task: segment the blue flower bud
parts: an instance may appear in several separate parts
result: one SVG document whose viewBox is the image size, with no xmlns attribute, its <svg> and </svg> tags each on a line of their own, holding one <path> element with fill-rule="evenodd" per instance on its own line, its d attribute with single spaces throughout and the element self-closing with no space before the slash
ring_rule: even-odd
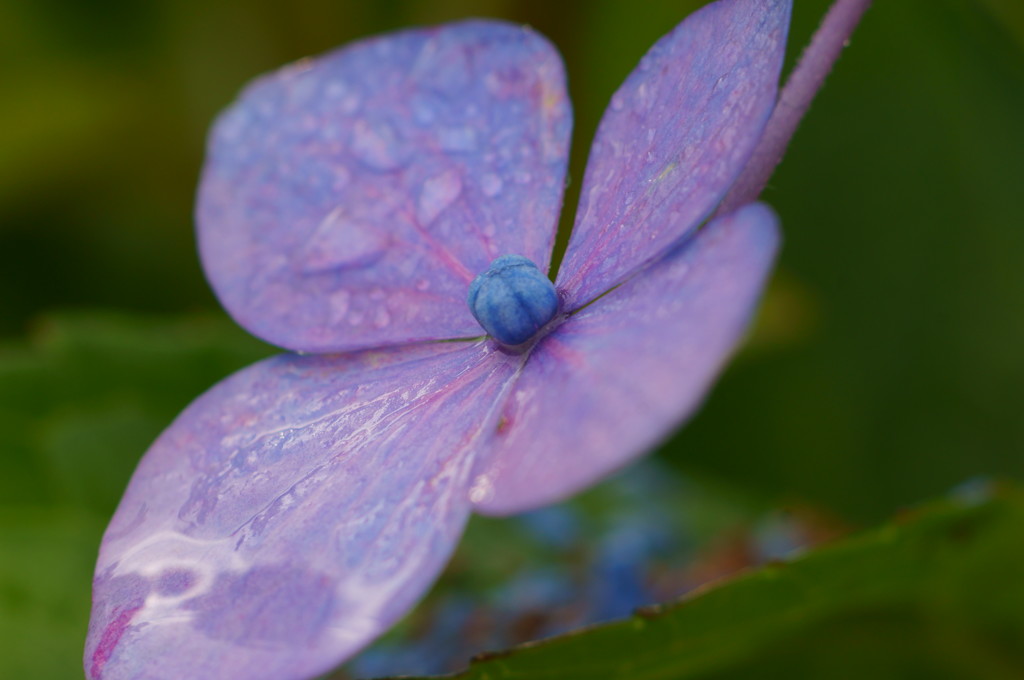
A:
<svg viewBox="0 0 1024 680">
<path fill-rule="evenodd" d="M 560 302 L 553 284 L 529 258 L 517 255 L 504 255 L 494 260 L 486 271 L 479 275 L 469 287 L 468 304 L 473 315 L 485 330 L 498 341 L 506 345 L 519 345 L 528 341 L 545 325 L 555 317 Z"/>
</svg>

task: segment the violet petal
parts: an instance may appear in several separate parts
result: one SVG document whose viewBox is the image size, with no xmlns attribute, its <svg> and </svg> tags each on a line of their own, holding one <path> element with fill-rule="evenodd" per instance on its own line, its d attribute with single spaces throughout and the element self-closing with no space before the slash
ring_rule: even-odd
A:
<svg viewBox="0 0 1024 680">
<path fill-rule="evenodd" d="M 161 436 L 142 460 L 106 533 L 97 566 L 85 665 L 90 679 L 118 680 L 202 678 L 287 680 L 311 677 L 326 671 L 395 623 L 432 583 L 459 538 L 469 510 L 467 486 L 482 432 L 493 430 L 497 404 L 520 360 L 494 351 L 489 343 L 441 343 L 340 357 L 276 356 L 233 375 L 196 400 Z"/>
<path fill-rule="evenodd" d="M 757 198 L 767 184 L 776 167 L 780 163 L 792 137 L 832 68 L 872 0 L 835 0 L 779 94 L 778 102 L 748 163 L 719 206 L 716 214 L 724 214 Z"/>
<path fill-rule="evenodd" d="M 764 204 L 752 204 L 713 222 L 659 262 L 573 316 L 535 347 L 503 408 L 486 457 L 481 456 L 471 494 L 475 509 L 486 514 L 510 514 L 540 506 L 573 494 L 650 449 L 694 412 L 745 330 L 771 266 L 778 243 L 777 218 Z"/>
<path fill-rule="evenodd" d="M 525 255 L 547 272 L 562 197 L 571 119 L 560 56 L 546 40 L 527 28 L 494 21 L 471 21 L 434 28 L 412 30 L 359 42 L 315 59 L 300 62 L 255 81 L 218 120 L 211 135 L 196 211 L 201 257 L 212 286 L 231 315 L 253 334 L 280 346 L 305 352 L 330 352 L 482 334 L 464 302 L 469 282 L 500 254 Z"/>
<path fill-rule="evenodd" d="M 791 6 L 791 0 L 719 0 L 695 12 L 651 49 L 612 99 L 599 128 L 585 174 L 575 226 L 557 281 L 569 296 L 568 310 L 585 304 L 684 237 L 713 211 L 751 155 L 774 105 L 785 46 Z"/>
</svg>

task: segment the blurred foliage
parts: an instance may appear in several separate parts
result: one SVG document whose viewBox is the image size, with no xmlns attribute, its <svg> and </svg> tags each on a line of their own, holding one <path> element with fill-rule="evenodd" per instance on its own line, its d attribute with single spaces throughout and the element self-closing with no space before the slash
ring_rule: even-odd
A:
<svg viewBox="0 0 1024 680">
<path fill-rule="evenodd" d="M 131 2 L 127 0 L 0 0 L 0 368 L 0 677 L 78 678 L 91 566 L 102 528 L 141 452 L 184 405 L 221 377 L 271 351 L 227 322 L 201 276 L 191 230 L 192 200 L 207 124 L 249 78 L 276 66 L 374 32 L 474 15 L 496 16 L 530 24 L 550 37 L 565 55 L 577 120 L 567 206 L 575 205 L 590 139 L 607 100 L 646 49 L 701 1 L 695 0 L 566 0 L 462 0 L 353 2 L 244 0 Z M 873 523 L 978 474 L 1024 478 L 1024 320 L 1024 237 L 1016 198 L 1024 170 L 1024 6 L 1016 0 L 905 0 L 875 3 L 812 109 L 764 198 L 781 214 L 787 241 L 752 339 L 691 424 L 662 448 L 663 458 L 705 487 L 738 489 L 742 507 L 810 506 L 854 524 Z M 975 628 L 933 630 L 916 609 L 846 612 L 794 646 L 755 656 L 773 669 L 799 660 L 801 647 L 871 645 L 889 633 L 897 643 L 871 646 L 865 665 L 899 651 L 899 639 L 922 656 L 961 654 L 965 664 L 976 654 L 980 677 L 999 678 L 1001 653 Z M 796 0 L 789 61 L 794 59 L 829 3 L 824 0 Z M 1006 523 L 1021 519 L 1017 510 L 991 510 Z M 167 311 L 187 315 L 168 322 L 149 316 Z M 988 620 L 965 600 L 964 614 Z"/>
<path fill-rule="evenodd" d="M 88 617 L 90 597 L 89 587 L 98 541 L 106 520 L 84 511 L 57 509 L 32 509 L 0 507 L 0 673 L 1 677 L 31 680 L 56 680 L 82 677 L 81 662 L 84 632 Z"/>
<path fill-rule="evenodd" d="M 458 680 L 538 679 L 641 680 L 659 678 L 715 680 L 735 678 L 943 680 L 1012 679 L 1024 676 L 1024 584 L 1017 566 L 1024 557 L 1020 528 L 1024 523 L 1024 495 L 1017 489 L 1005 489 L 983 503 L 944 502 L 918 511 L 880 529 L 820 549 L 792 561 L 776 563 L 729 580 L 674 604 L 645 608 L 629 619 L 500 653 L 482 655 Z"/>
<path fill-rule="evenodd" d="M 184 406 L 227 373 L 269 353 L 273 350 L 220 318 L 191 318 L 180 321 L 160 321 L 109 314 L 89 313 L 41 319 L 27 346 L 0 347 L 0 422 L 10 426 L 0 429 L 0 505 L 44 506 L 69 504 L 89 509 L 102 517 L 110 515 L 141 453 Z"/>
</svg>

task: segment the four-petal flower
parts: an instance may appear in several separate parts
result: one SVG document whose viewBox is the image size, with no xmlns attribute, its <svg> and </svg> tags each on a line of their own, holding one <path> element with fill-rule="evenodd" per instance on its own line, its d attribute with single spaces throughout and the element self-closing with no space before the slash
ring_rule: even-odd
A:
<svg viewBox="0 0 1024 680">
<path fill-rule="evenodd" d="M 693 412 L 746 326 L 772 263 L 778 240 L 775 216 L 764 205 L 750 204 L 708 222 L 755 150 L 776 101 L 791 0 L 720 0 L 698 11 L 654 46 L 613 98 L 594 141 L 568 252 L 555 280 L 561 309 L 536 338 L 513 350 L 485 337 L 465 300 L 472 280 L 499 256 L 524 256 L 547 272 L 566 172 L 571 117 L 560 60 L 548 42 L 527 28 L 491 21 L 472 21 L 367 40 L 259 79 L 219 120 L 211 137 L 197 209 L 202 263 L 220 300 L 239 323 L 266 340 L 300 353 L 272 357 L 233 375 L 199 398 L 165 431 L 142 460 L 104 538 L 96 574 L 85 668 L 90 678 L 305 678 L 326 671 L 389 627 L 423 594 L 447 559 L 471 511 L 505 515 L 569 496 L 649 449 Z"/>
</svg>

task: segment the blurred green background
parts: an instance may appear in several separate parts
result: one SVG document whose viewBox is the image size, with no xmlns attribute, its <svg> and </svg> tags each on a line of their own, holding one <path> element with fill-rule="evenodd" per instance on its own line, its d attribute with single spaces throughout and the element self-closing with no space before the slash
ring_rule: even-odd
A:
<svg viewBox="0 0 1024 680">
<path fill-rule="evenodd" d="M 264 71 L 370 33 L 469 16 L 495 16 L 530 24 L 553 40 L 565 57 L 577 119 L 568 205 L 574 205 L 590 139 L 608 98 L 649 46 L 701 2 L 677 0 L 544 2 L 540 0 L 340 1 L 0 0 L 0 641 L 0 677 L 77 678 L 91 567 L 100 533 L 138 457 L 177 411 L 214 381 L 271 350 L 232 326 L 206 286 L 193 248 L 192 202 L 207 126 L 247 80 Z M 806 505 L 851 526 L 866 526 L 974 477 L 1024 478 L 1024 232 L 1020 205 L 1024 180 L 1024 6 L 1016 0 L 878 0 L 812 109 L 764 197 L 781 215 L 786 237 L 781 260 L 753 334 L 696 419 L 660 452 L 692 478 L 761 506 Z M 799 53 L 828 4 L 824 0 L 796 0 L 789 59 Z"/>
</svg>

